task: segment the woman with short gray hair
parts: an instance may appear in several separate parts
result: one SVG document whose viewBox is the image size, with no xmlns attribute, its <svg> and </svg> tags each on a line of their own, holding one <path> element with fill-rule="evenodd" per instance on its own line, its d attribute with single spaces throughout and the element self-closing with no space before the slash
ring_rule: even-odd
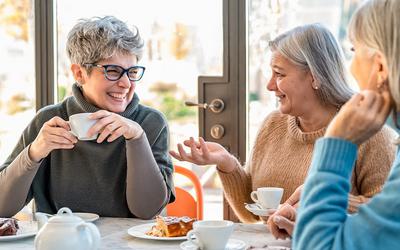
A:
<svg viewBox="0 0 400 250">
<path fill-rule="evenodd" d="M 112 16 L 81 19 L 68 34 L 67 52 L 71 62 L 71 70 L 76 81 L 72 88 L 73 95 L 58 104 L 48 106 L 41 109 L 24 131 L 19 142 L 4 164 L 0 166 L 0 217 L 11 217 L 33 198 L 38 211 L 54 214 L 62 207 L 69 207 L 72 211 L 97 213 L 101 216 L 151 218 L 158 214 L 167 204 L 175 199 L 172 176 L 173 168 L 168 152 L 168 127 L 165 117 L 158 111 L 140 104 L 136 91 L 136 85 L 143 75 L 146 68 L 137 64 L 143 53 L 144 43 L 137 28 L 129 29 L 125 23 Z M 71 116 L 80 113 L 89 113 L 87 119 L 95 121 L 83 138 L 71 132 L 72 124 L 68 121 Z M 86 139 L 94 136 L 94 140 Z"/>
<path fill-rule="evenodd" d="M 171 151 L 172 156 L 180 160 L 184 160 L 203 165 L 216 164 L 222 182 L 227 199 L 240 220 L 247 222 L 255 222 L 259 218 L 248 212 L 243 204 L 252 202 L 250 193 L 260 187 L 280 187 L 284 188 L 283 200 L 294 206 L 297 201 L 288 200 L 290 196 L 297 188 L 303 184 L 308 172 L 315 141 L 324 135 L 327 126 L 343 104 L 351 98 L 353 91 L 348 87 L 341 49 L 331 33 L 320 24 L 311 24 L 295 28 L 279 36 L 274 40 L 270 42 L 272 53 L 271 63 L 272 75 L 267 85 L 267 89 L 274 92 L 279 102 L 279 111 L 275 111 L 268 115 L 258 133 L 250 160 L 246 167 L 242 168 L 237 160 L 223 147 L 217 143 L 205 142 L 201 137 L 198 142 L 192 139 L 184 141 L 184 145 L 190 148 L 190 153 L 185 152 L 183 145 L 178 144 L 178 152 Z M 383 128 L 377 135 L 361 145 L 352 180 L 352 188 L 349 195 L 349 201 L 348 212 L 357 212 L 358 206 L 380 191 L 390 169 L 386 164 L 390 164 L 394 158 L 395 150 L 394 145 L 390 146 L 390 142 L 394 134 L 389 128 Z M 271 231 L 276 237 L 284 238 L 292 233 L 279 229 L 276 224 L 270 224 Z"/>
</svg>

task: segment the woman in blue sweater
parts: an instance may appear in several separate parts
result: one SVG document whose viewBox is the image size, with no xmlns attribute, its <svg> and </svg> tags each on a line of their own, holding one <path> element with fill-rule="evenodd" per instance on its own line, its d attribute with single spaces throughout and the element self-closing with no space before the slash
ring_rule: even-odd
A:
<svg viewBox="0 0 400 250">
<path fill-rule="evenodd" d="M 355 52 L 352 64 L 352 72 L 359 84 L 367 89 L 351 98 L 343 107 L 328 127 L 324 138 L 319 139 L 315 146 L 311 168 L 303 189 L 294 237 L 293 245 L 294 249 L 400 249 L 400 155 L 397 156 L 390 174 L 381 193 L 375 196 L 366 204 L 361 206 L 358 213 L 354 215 L 347 215 L 347 208 L 350 176 L 357 156 L 357 146 L 372 136 L 382 127 L 391 111 L 396 115 L 400 110 L 400 0 L 372 0 L 367 2 L 356 11 L 350 24 L 349 32 Z"/>
</svg>

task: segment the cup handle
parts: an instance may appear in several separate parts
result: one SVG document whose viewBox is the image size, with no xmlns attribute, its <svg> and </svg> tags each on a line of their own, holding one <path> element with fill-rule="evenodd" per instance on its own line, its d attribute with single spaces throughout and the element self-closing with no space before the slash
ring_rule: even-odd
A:
<svg viewBox="0 0 400 250">
<path fill-rule="evenodd" d="M 252 191 L 250 197 L 251 195 L 251 199 L 256 203 L 260 203 L 259 202 L 257 195 L 257 191 Z"/>
<path fill-rule="evenodd" d="M 72 127 L 70 121 L 67 121 L 67 122 L 69 125 L 71 129 L 70 131 L 67 131 L 76 137 L 78 137 L 78 135 L 77 134 L 73 132 Z"/>
<path fill-rule="evenodd" d="M 198 240 L 194 240 L 193 237 L 193 235 L 196 236 L 196 232 L 194 230 L 190 230 L 187 234 L 187 240 L 196 246 L 200 249 L 201 247 L 198 242 Z"/>
</svg>

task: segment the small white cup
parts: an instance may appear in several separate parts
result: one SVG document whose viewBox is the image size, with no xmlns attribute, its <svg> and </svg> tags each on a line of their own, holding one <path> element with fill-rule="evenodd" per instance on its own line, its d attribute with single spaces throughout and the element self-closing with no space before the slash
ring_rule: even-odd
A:
<svg viewBox="0 0 400 250">
<path fill-rule="evenodd" d="M 193 229 L 187 233 L 187 238 L 192 244 L 196 245 L 199 249 L 204 250 L 224 250 L 231 235 L 233 231 L 234 227 L 234 222 L 225 220 L 220 221 L 214 220 L 206 220 L 204 221 L 197 221 L 193 223 Z M 195 235 L 196 239 L 192 239 L 193 235 Z"/>
<path fill-rule="evenodd" d="M 284 189 L 283 188 L 273 187 L 260 187 L 262 188 L 257 188 L 257 191 L 252 191 L 251 194 L 251 198 L 252 200 L 266 209 L 274 209 L 278 208 L 279 205 L 283 194 Z"/>
<path fill-rule="evenodd" d="M 88 118 L 88 116 L 93 113 L 80 113 L 72 115 L 69 118 L 69 124 L 71 128 L 70 132 L 80 140 L 94 140 L 98 137 L 98 133 L 93 135 L 90 137 L 87 136 L 88 131 L 97 121 L 98 120 L 93 120 Z"/>
</svg>

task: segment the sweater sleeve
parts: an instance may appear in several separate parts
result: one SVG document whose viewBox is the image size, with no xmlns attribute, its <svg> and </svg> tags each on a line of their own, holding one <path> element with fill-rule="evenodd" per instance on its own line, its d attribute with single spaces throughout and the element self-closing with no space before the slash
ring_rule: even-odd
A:
<svg viewBox="0 0 400 250">
<path fill-rule="evenodd" d="M 241 166 L 237 163 L 235 170 L 229 173 L 226 173 L 219 171 L 218 172 L 220 178 L 224 189 L 225 196 L 232 208 L 235 213 L 242 222 L 251 223 L 258 221 L 258 217 L 255 216 L 245 209 L 244 203 L 252 203 L 250 198 L 250 194 L 252 190 L 251 183 L 251 177 L 249 173 Z"/>
<path fill-rule="evenodd" d="M 17 213 L 26 203 L 27 198 L 29 190 L 32 182 L 40 165 L 40 163 L 33 162 L 28 155 L 29 145 L 5 168 L 0 172 L 0 217 L 11 217 Z"/>
<path fill-rule="evenodd" d="M 155 143 L 151 147 L 145 132 L 142 136 L 135 140 L 128 140 L 126 144 L 127 160 L 127 180 L 126 195 L 128 206 L 132 214 L 141 219 L 150 219 L 161 212 L 161 211 L 168 203 L 173 195 L 172 168 L 172 164 L 168 155 L 168 139 L 167 141 L 168 133 L 164 127 Z"/>
<path fill-rule="evenodd" d="M 302 195 L 293 241 L 293 249 L 381 249 L 383 245 L 387 249 L 398 249 L 398 233 L 400 229 L 400 213 L 396 212 L 400 206 L 400 200 L 397 196 L 400 188 L 400 163 L 396 160 L 393 170 L 381 193 L 373 197 L 370 202 L 360 207 L 359 212 L 353 215 L 348 215 L 346 210 L 350 185 L 350 177 L 356 157 L 357 146 L 347 141 L 333 138 L 322 138 L 317 141 L 314 151 L 310 172 L 307 178 Z"/>
<path fill-rule="evenodd" d="M 372 137 L 366 142 L 359 147 L 356 166 L 353 172 L 353 184 L 354 186 L 349 197 L 348 211 L 352 213 L 357 211 L 359 206 L 364 203 L 369 201 L 371 197 L 380 192 L 388 176 L 390 169 L 395 157 L 396 149 L 393 140 L 396 136 L 395 132 L 386 126 L 383 129 Z"/>
</svg>

